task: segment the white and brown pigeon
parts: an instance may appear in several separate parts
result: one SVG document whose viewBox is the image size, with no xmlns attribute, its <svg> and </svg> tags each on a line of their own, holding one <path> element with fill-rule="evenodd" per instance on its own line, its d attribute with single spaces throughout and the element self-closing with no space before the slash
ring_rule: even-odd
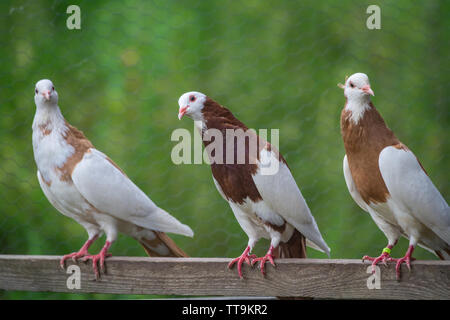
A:
<svg viewBox="0 0 450 320">
<path fill-rule="evenodd" d="M 257 135 L 254 130 L 249 130 L 244 124 L 234 117 L 230 111 L 202 93 L 196 92 L 189 92 L 182 95 L 179 99 L 179 120 L 185 115 L 194 120 L 196 126 L 200 131 L 206 149 L 214 141 L 218 147 L 217 135 L 210 136 L 210 132 L 214 131 L 222 136 L 222 151 L 212 147 L 210 158 L 213 180 L 220 194 L 229 204 L 238 222 L 249 238 L 248 245 L 240 257 L 232 260 L 229 264 L 230 269 L 236 261 L 239 275 L 242 279 L 242 262 L 252 265 L 259 261 L 262 274 L 265 274 L 264 268 L 266 260 L 275 266 L 273 258 L 304 258 L 306 254 L 305 244 L 328 254 L 330 250 L 322 237 L 315 221 L 282 155 L 269 143 Z M 270 248 L 265 256 L 260 258 L 249 254 L 259 238 L 271 239 Z M 239 150 L 238 139 L 233 136 L 236 131 L 248 136 L 247 141 Z M 278 170 L 262 170 L 275 163 Z M 250 148 L 251 141 L 256 142 L 255 149 Z"/>
<path fill-rule="evenodd" d="M 104 270 L 104 259 L 110 255 L 106 252 L 116 239 L 119 232 L 129 235 L 141 243 L 149 256 L 168 256 L 183 257 L 187 255 L 164 232 L 169 232 L 193 237 L 193 231 L 151 201 L 125 174 L 111 159 L 96 149 L 83 133 L 72 126 L 65 120 L 58 106 L 58 95 L 51 81 L 46 79 L 37 82 L 35 89 L 36 112 L 32 126 L 33 132 L 32 137 L 34 156 L 38 169 L 37 174 L 40 186 L 51 204 L 64 215 L 74 219 L 86 229 L 89 238 L 79 251 L 63 256 L 60 262 L 62 268 L 67 258 L 91 260 L 97 279 L 99 275 L 97 264 Z M 89 246 L 105 232 L 107 241 L 98 255 L 90 255 L 88 251 Z"/>
<path fill-rule="evenodd" d="M 388 245 L 383 250 L 380 256 L 375 258 L 364 256 L 362 260 L 371 260 L 374 272 L 375 266 L 378 262 L 396 261 L 396 274 L 399 279 L 401 263 L 405 262 L 409 270 L 414 248 L 418 245 L 434 253 L 441 259 L 450 259 L 450 210 L 447 203 L 432 182 L 414 153 L 405 145 L 399 141 L 392 131 L 387 127 L 383 119 L 370 100 L 370 95 L 374 96 L 367 75 L 360 73 L 355 73 L 346 80 L 344 85 L 339 85 L 344 91 L 346 102 L 341 114 L 341 131 L 346 152 L 343 162 L 343 168 L 346 184 L 353 199 L 361 208 L 369 213 L 372 218 L 388 239 Z M 391 250 L 401 235 L 409 239 L 409 247 L 404 257 L 399 259 L 394 259 L 390 257 Z"/>
</svg>

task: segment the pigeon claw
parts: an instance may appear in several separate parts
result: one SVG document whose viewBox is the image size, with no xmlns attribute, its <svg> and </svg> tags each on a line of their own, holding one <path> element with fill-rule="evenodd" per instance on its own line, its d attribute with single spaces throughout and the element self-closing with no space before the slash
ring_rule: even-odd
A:
<svg viewBox="0 0 450 320">
<path fill-rule="evenodd" d="M 372 274 L 375 274 L 376 268 L 375 268 L 377 264 L 382 263 L 386 268 L 387 266 L 387 261 L 391 261 L 393 260 L 387 252 L 383 252 L 380 256 L 376 257 L 372 257 L 365 255 L 362 259 L 363 262 L 367 260 L 368 261 L 372 261 Z"/>
<path fill-rule="evenodd" d="M 372 273 L 375 273 L 375 266 L 380 262 L 382 262 L 386 266 L 388 261 L 392 261 L 396 262 L 396 279 L 398 280 L 400 279 L 401 267 L 402 263 L 405 263 L 409 271 L 411 271 L 411 261 L 415 260 L 416 259 L 412 257 L 412 254 L 414 250 L 414 246 L 410 245 L 404 257 L 402 258 L 391 258 L 388 252 L 383 251 L 383 252 L 379 257 L 373 258 L 368 256 L 364 256 L 362 259 L 363 261 L 367 260 L 372 261 Z"/>
<path fill-rule="evenodd" d="M 109 257 L 113 255 L 109 253 L 107 253 L 102 250 L 99 254 L 93 255 L 87 255 L 83 257 L 82 261 L 85 262 L 89 260 L 92 260 L 92 265 L 96 278 L 98 281 L 100 277 L 100 273 L 98 268 L 98 264 L 100 261 L 100 271 L 104 273 L 105 273 L 105 260 L 108 256 Z"/>
<path fill-rule="evenodd" d="M 260 269 L 263 276 L 265 276 L 265 264 L 268 260 L 274 268 L 275 266 L 276 268 L 275 262 L 274 264 L 273 256 L 271 252 L 268 252 L 265 256 L 258 258 L 257 258 L 252 261 L 252 265 L 259 261 L 260 263 Z"/>
<path fill-rule="evenodd" d="M 64 271 L 65 267 L 65 260 L 70 259 L 74 262 L 78 261 L 76 260 L 83 257 L 89 254 L 87 250 L 85 250 L 81 249 L 80 251 L 65 255 L 61 258 L 60 262 L 60 266 Z"/>
<path fill-rule="evenodd" d="M 78 261 L 76 260 L 87 255 L 89 255 L 88 250 L 92 243 L 97 239 L 98 235 L 96 235 L 90 239 L 89 238 L 78 252 L 74 252 L 70 254 L 64 255 L 60 261 L 60 266 L 64 271 L 65 267 L 65 260 L 71 258 L 73 262 L 74 262 Z"/>
<path fill-rule="evenodd" d="M 411 271 L 411 261 L 415 260 L 416 259 L 412 257 L 412 254 L 414 250 L 414 245 L 410 245 L 404 257 L 403 258 L 395 259 L 393 257 L 392 261 L 396 261 L 397 262 L 396 267 L 396 279 L 400 281 L 401 266 L 404 261 L 410 273 Z"/>
<path fill-rule="evenodd" d="M 98 268 L 98 264 L 100 261 L 100 268 L 101 272 L 106 273 L 105 270 L 105 260 L 106 258 L 111 256 L 111 254 L 107 252 L 110 246 L 111 246 L 111 242 L 107 240 L 104 246 L 98 254 L 94 255 L 85 255 L 82 260 L 82 261 L 86 262 L 84 261 L 92 260 L 92 266 L 95 274 L 96 280 L 99 280 L 100 276 L 100 274 Z"/>
<path fill-rule="evenodd" d="M 241 256 L 231 260 L 228 265 L 228 268 L 231 269 L 234 264 L 237 263 L 237 267 L 238 273 L 240 278 L 243 279 L 242 269 L 242 265 L 244 262 L 248 264 L 248 265 L 252 265 L 252 259 L 256 258 L 256 255 L 249 255 L 251 248 L 248 246 L 244 251 Z"/>
<path fill-rule="evenodd" d="M 416 259 L 412 257 L 407 255 L 405 257 L 397 259 L 393 258 L 392 260 L 397 262 L 396 265 L 396 279 L 399 280 L 400 280 L 401 274 L 401 267 L 402 263 L 405 263 L 410 273 L 411 271 L 411 261 L 415 260 Z"/>
</svg>

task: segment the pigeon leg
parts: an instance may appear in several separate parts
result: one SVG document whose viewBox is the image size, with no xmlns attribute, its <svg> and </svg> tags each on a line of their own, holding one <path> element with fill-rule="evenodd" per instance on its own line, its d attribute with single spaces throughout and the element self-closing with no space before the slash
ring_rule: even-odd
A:
<svg viewBox="0 0 450 320">
<path fill-rule="evenodd" d="M 412 257 L 412 254 L 414 250 L 414 246 L 412 245 L 410 245 L 404 257 L 402 258 L 396 259 L 398 258 L 392 258 L 389 260 L 395 261 L 397 262 L 396 267 L 396 277 L 398 281 L 400 279 L 400 275 L 401 265 L 404 261 L 409 271 L 411 271 L 411 261 L 415 260 L 416 259 Z"/>
<path fill-rule="evenodd" d="M 274 267 L 276 266 L 273 259 L 274 259 L 273 254 L 273 246 L 271 245 L 268 251 L 265 256 L 258 258 L 257 258 L 252 261 L 252 265 L 253 265 L 257 262 L 260 261 L 260 270 L 264 277 L 265 273 L 265 264 L 268 260 Z"/>
<path fill-rule="evenodd" d="M 382 262 L 386 267 L 387 265 L 386 261 L 391 261 L 392 259 L 390 256 L 391 250 L 393 247 L 393 245 L 389 245 L 385 248 L 384 248 L 380 256 L 378 257 L 372 257 L 365 255 L 362 259 L 363 263 L 365 260 L 372 261 L 372 272 L 374 275 L 375 271 L 375 266 L 380 262 Z"/>
<path fill-rule="evenodd" d="M 237 261 L 237 265 L 238 273 L 241 279 L 243 278 L 242 271 L 242 265 L 245 261 L 248 265 L 251 265 L 251 260 L 255 258 L 257 256 L 255 255 L 249 255 L 251 248 L 252 247 L 248 246 L 247 247 L 244 251 L 241 256 L 234 259 L 230 261 L 230 262 L 227 267 L 231 269 L 235 262 L 236 263 Z"/>
<path fill-rule="evenodd" d="M 107 241 L 106 241 L 104 246 L 98 254 L 94 255 L 85 255 L 82 261 L 92 260 L 92 266 L 96 276 L 97 281 L 100 277 L 100 276 L 98 268 L 98 263 L 100 260 L 100 265 L 101 271 L 105 272 L 104 264 L 105 258 L 111 256 L 111 254 L 107 253 L 108 250 L 112 243 L 113 242 Z"/>
<path fill-rule="evenodd" d="M 92 244 L 98 237 L 97 235 L 92 238 L 93 239 L 88 239 L 78 252 L 74 252 L 70 254 L 64 255 L 60 261 L 60 265 L 63 270 L 65 267 L 65 260 L 69 259 L 70 257 L 75 263 L 78 258 L 79 258 L 89 255 L 88 250 L 89 248 Z"/>
</svg>

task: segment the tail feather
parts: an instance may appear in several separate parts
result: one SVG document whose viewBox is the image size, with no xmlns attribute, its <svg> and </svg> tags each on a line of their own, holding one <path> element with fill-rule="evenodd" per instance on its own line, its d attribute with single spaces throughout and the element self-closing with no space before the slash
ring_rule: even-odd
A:
<svg viewBox="0 0 450 320">
<path fill-rule="evenodd" d="M 186 236 L 193 237 L 194 233 L 190 227 L 184 224 L 183 224 L 174 217 L 164 210 L 158 207 L 157 210 L 155 210 L 147 216 L 134 216 L 131 220 L 132 223 L 143 228 L 151 230 L 159 230 L 163 232 L 166 232 L 184 235 Z"/>
<path fill-rule="evenodd" d="M 152 239 L 145 238 L 141 238 L 139 241 L 148 255 L 151 257 L 189 257 L 183 250 L 178 247 L 172 239 L 163 232 L 154 231 L 155 237 Z"/>
<path fill-rule="evenodd" d="M 280 242 L 279 246 L 273 250 L 273 254 L 274 258 L 306 258 L 306 239 L 299 231 L 295 229 L 290 239 L 286 242 Z"/>
<path fill-rule="evenodd" d="M 327 251 L 326 251 L 322 248 L 317 245 L 313 242 L 308 239 L 306 239 L 306 245 L 309 247 L 319 251 L 327 254 L 328 257 L 330 257 L 330 249 L 328 247 L 324 246 L 321 246 L 327 248 Z"/>
<path fill-rule="evenodd" d="M 435 252 L 438 257 L 442 260 L 450 260 L 450 249 L 445 249 L 443 250 L 436 250 Z"/>
</svg>

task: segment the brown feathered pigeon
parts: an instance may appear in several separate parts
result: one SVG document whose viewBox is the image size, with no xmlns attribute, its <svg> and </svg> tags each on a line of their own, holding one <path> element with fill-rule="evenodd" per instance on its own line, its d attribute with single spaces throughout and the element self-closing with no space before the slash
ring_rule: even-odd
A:
<svg viewBox="0 0 450 320">
<path fill-rule="evenodd" d="M 329 254 L 329 248 L 323 239 L 315 221 L 282 155 L 269 143 L 250 130 L 229 111 L 207 96 L 198 92 L 189 92 L 182 95 L 179 99 L 179 120 L 185 115 L 193 119 L 202 136 L 206 150 L 214 143 L 215 147 L 211 149 L 211 168 L 214 182 L 220 194 L 229 204 L 238 222 L 249 238 L 248 245 L 241 256 L 231 261 L 229 267 L 237 262 L 238 275 L 242 278 L 241 267 L 244 261 L 250 265 L 260 261 L 260 268 L 263 275 L 265 262 L 269 261 L 274 265 L 273 257 L 305 257 L 305 244 Z M 266 238 L 271 240 L 270 248 L 264 257 L 258 258 L 249 254 L 259 238 Z M 238 140 L 244 143 L 239 145 Z"/>
<path fill-rule="evenodd" d="M 359 72 L 346 79 L 345 85 L 340 85 L 344 90 L 346 101 L 341 117 L 341 130 L 346 152 L 343 164 L 344 175 L 348 189 L 355 202 L 364 210 L 368 212 L 377 225 L 381 229 L 388 239 L 388 244 L 380 256 L 375 258 L 364 256 L 362 260 L 371 260 L 374 272 L 375 266 L 378 262 L 397 261 L 396 267 L 397 279 L 400 275 L 400 266 L 404 261 L 409 269 L 412 256 L 416 244 L 434 253 L 441 259 L 450 259 L 450 210 L 447 203 L 432 182 L 419 161 L 409 148 L 399 141 L 392 131 L 387 127 L 383 119 L 370 100 L 370 95 L 374 95 L 369 83 L 367 75 Z M 399 259 L 394 259 L 390 257 L 391 250 L 401 235 L 409 239 L 409 247 L 404 257 Z"/>
</svg>

